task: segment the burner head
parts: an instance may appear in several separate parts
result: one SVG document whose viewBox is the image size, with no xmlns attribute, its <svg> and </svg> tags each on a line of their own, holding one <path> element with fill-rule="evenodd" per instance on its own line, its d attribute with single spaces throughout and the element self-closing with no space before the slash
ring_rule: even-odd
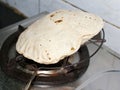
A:
<svg viewBox="0 0 120 90">
<path fill-rule="evenodd" d="M 16 51 L 15 47 L 17 39 L 20 34 L 24 29 L 23 27 L 19 27 L 20 30 L 19 30 L 8 37 L 5 41 L 2 47 L 0 52 L 0 56 L 1 60 L 0 61 L 2 70 L 9 76 L 13 78 L 17 79 L 23 82 L 27 83 L 30 79 L 33 73 L 36 71 L 37 74 L 32 84 L 36 86 L 45 85 L 59 85 L 67 83 L 74 81 L 84 74 L 84 73 L 87 69 L 89 64 L 89 55 L 88 50 L 86 45 L 81 46 L 81 47 L 76 54 L 73 55 L 65 58 L 66 59 L 62 60 L 55 64 L 46 65 L 37 63 L 31 60 L 29 60 L 23 56 L 18 54 Z M 75 58 L 77 54 L 78 59 L 73 58 L 74 56 Z"/>
</svg>

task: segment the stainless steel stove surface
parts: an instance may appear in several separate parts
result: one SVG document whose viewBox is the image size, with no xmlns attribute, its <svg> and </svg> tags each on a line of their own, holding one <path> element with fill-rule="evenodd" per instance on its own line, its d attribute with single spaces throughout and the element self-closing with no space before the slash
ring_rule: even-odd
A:
<svg viewBox="0 0 120 90">
<path fill-rule="evenodd" d="M 112 55 L 103 47 L 104 48 L 101 48 L 99 52 L 94 56 L 90 59 L 90 64 L 87 70 L 83 76 L 81 77 L 76 81 L 70 83 L 64 84 L 60 86 L 50 87 L 44 86 L 44 85 L 40 87 L 33 86 L 32 85 L 31 90 L 76 90 L 81 90 L 80 86 L 85 87 L 82 90 L 118 90 L 120 89 L 119 85 L 120 81 L 120 78 L 117 77 L 120 75 L 119 73 L 112 73 L 105 75 L 99 79 L 98 79 L 93 82 L 91 81 L 93 80 L 100 75 L 100 72 L 103 72 L 107 70 L 120 69 L 120 60 Z M 16 31 L 17 31 L 18 25 L 21 25 L 26 27 L 39 18 L 40 18 L 46 14 L 48 13 L 46 12 L 44 12 L 40 14 L 31 18 L 29 18 L 27 19 L 10 26 L 5 28 L 1 30 L 0 31 L 0 47 L 1 47 L 3 43 L 8 36 Z M 13 79 L 4 74 L 0 68 L 0 90 L 24 90 L 24 89 L 26 85 L 27 84 L 23 83 L 22 82 L 15 79 Z M 97 45 L 90 43 L 86 45 L 88 46 L 89 51 L 91 55 L 98 47 Z M 85 81 L 91 82 L 90 84 Z M 87 79 L 92 78 L 89 80 Z"/>
</svg>

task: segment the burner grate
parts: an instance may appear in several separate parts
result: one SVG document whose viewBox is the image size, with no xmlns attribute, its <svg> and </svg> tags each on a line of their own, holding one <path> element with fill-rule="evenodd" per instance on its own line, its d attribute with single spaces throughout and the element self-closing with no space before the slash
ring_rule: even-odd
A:
<svg viewBox="0 0 120 90">
<path fill-rule="evenodd" d="M 81 46 L 81 47 L 78 51 L 79 60 L 77 62 L 79 63 L 71 63 L 70 60 L 71 56 L 66 58 L 65 60 L 62 60 L 56 64 L 49 65 L 39 64 L 31 60 L 26 59 L 26 58 L 21 55 L 18 54 L 15 49 L 15 45 L 18 38 L 18 37 L 23 30 L 24 32 L 24 28 L 20 26 L 19 25 L 19 30 L 8 37 L 5 41 L 1 49 L 0 53 L 1 61 L 0 60 L 2 70 L 9 76 L 16 79 L 21 80 L 21 81 L 26 83 L 29 82 L 29 81 L 35 70 L 37 71 L 37 74 L 35 78 L 32 83 L 32 84 L 36 86 L 45 85 L 59 85 L 67 83 L 74 81 L 84 74 L 84 73 L 87 69 L 89 64 L 89 53 L 86 45 Z"/>
</svg>

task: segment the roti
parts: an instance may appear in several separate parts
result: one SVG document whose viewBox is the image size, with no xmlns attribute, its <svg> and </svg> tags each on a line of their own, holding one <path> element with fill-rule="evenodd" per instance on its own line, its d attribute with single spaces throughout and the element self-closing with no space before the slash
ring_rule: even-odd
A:
<svg viewBox="0 0 120 90">
<path fill-rule="evenodd" d="M 54 64 L 58 62 L 66 57 L 71 55 L 75 53 L 80 47 L 83 44 L 97 34 L 98 34 L 103 27 L 104 23 L 102 19 L 100 17 L 90 13 L 85 12 L 78 10 L 74 11 L 68 10 L 57 10 L 41 18 L 29 26 L 25 31 L 21 33 L 16 44 L 16 49 L 18 53 L 23 55 L 25 57 L 38 63 L 45 64 Z"/>
</svg>

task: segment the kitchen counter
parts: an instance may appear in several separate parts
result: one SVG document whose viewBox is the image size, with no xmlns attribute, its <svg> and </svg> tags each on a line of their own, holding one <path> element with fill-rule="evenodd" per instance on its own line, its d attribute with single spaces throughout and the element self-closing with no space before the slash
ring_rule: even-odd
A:
<svg viewBox="0 0 120 90">
<path fill-rule="evenodd" d="M 90 64 L 87 70 L 83 76 L 76 81 L 72 83 L 67 84 L 63 86 L 55 87 L 44 88 L 32 87 L 31 90 L 75 90 L 77 87 L 77 90 L 79 90 L 80 87 L 79 86 L 81 85 L 87 80 L 95 75 L 95 78 L 91 78 L 94 79 L 101 74 L 99 73 L 108 70 L 120 70 L 120 59 L 114 55 L 109 52 L 108 51 L 104 46 L 103 46 L 96 55 L 91 58 L 90 60 Z M 120 90 L 120 84 L 119 86 L 120 80 L 120 73 L 118 72 L 110 72 L 112 73 L 105 74 L 92 82 L 82 89 L 83 90 Z M 0 47 L 1 47 L 3 42 L 11 33 L 15 32 L 17 27 L 21 24 L 22 25 L 27 26 L 39 18 L 45 15 L 47 13 L 45 12 L 43 13 L 28 19 L 22 21 L 5 28 L 1 30 L 0 35 Z M 25 85 L 18 81 L 10 78 L 3 73 L 0 68 L 0 90 L 21 90 L 23 89 Z M 87 44 L 90 54 L 91 54 L 99 47 L 96 44 L 90 43 L 88 44 Z"/>
</svg>

